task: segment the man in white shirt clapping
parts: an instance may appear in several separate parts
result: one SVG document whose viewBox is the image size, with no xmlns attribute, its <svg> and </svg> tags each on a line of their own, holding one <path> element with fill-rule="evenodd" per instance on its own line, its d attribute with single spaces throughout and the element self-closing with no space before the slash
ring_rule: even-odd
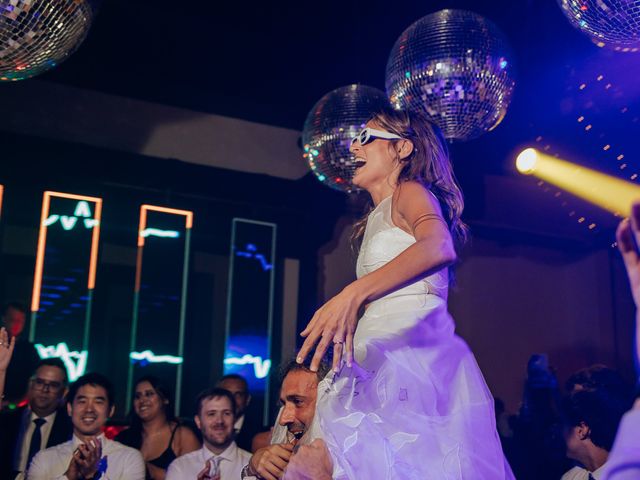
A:
<svg viewBox="0 0 640 480">
<path fill-rule="evenodd" d="M 91 373 L 81 377 L 70 387 L 67 402 L 67 410 L 73 425 L 73 436 L 72 440 L 42 451 L 35 456 L 27 471 L 27 480 L 145 480 L 144 461 L 139 451 L 107 439 L 101 431 L 107 420 L 114 412 L 114 397 L 112 385 L 106 377 L 96 373 Z"/>
<path fill-rule="evenodd" d="M 244 465 L 252 458 L 250 453 L 237 447 L 234 438 L 234 426 L 236 414 L 235 399 L 229 391 L 221 388 L 211 388 L 201 393 L 196 401 L 197 411 L 194 419 L 203 436 L 203 445 L 201 449 L 182 456 L 172 462 L 167 470 L 166 480 L 180 480 L 184 479 L 205 480 L 235 480 L 239 479 Z"/>
</svg>

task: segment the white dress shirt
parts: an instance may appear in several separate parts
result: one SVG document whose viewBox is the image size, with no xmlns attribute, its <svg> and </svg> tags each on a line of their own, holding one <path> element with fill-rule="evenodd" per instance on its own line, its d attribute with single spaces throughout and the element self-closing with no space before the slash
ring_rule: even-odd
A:
<svg viewBox="0 0 640 480">
<path fill-rule="evenodd" d="M 142 456 L 139 451 L 114 441 L 107 439 L 103 434 L 97 438 L 102 442 L 102 457 L 104 464 L 101 480 L 145 480 L 145 464 Z M 26 475 L 27 480 L 66 480 L 65 472 L 68 468 L 74 451 L 83 442 L 74 435 L 71 441 L 40 451 L 33 459 Z"/>
<path fill-rule="evenodd" d="M 207 461 L 210 459 L 213 467 L 214 462 L 219 462 L 219 469 L 221 480 L 240 480 L 242 468 L 249 462 L 251 457 L 250 453 L 237 447 L 236 443 L 232 442 L 221 454 L 216 455 L 204 446 L 199 450 L 181 456 L 173 461 L 168 468 L 165 480 L 195 480 L 199 472 L 204 468 Z M 219 456 L 219 460 L 215 459 Z"/>
<path fill-rule="evenodd" d="M 19 440 L 19 448 L 17 449 L 18 455 L 14 463 L 14 468 L 16 471 L 23 472 L 26 470 L 29 450 L 33 433 L 35 430 L 35 425 L 33 421 L 39 417 L 29 409 L 26 409 L 24 413 Z M 41 444 L 38 450 L 45 449 L 56 417 L 56 410 L 53 413 L 43 418 L 46 422 L 40 427 L 41 435 Z"/>
<path fill-rule="evenodd" d="M 582 467 L 576 466 L 571 469 L 564 474 L 561 478 L 561 480 L 589 480 L 592 478 L 595 480 L 601 480 L 603 473 L 606 464 L 592 472 L 590 472 L 586 469 Z"/>
</svg>

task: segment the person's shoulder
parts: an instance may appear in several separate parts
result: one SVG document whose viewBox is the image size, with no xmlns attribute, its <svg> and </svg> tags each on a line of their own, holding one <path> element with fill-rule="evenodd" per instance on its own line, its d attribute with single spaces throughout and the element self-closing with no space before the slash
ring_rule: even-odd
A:
<svg viewBox="0 0 640 480">
<path fill-rule="evenodd" d="M 69 440 L 54 446 L 41 450 L 35 455 L 34 460 L 40 456 L 40 461 L 49 459 L 55 457 L 69 454 L 73 452 L 73 440 Z"/>
<path fill-rule="evenodd" d="M 433 211 L 434 213 L 441 214 L 441 208 L 438 200 L 434 193 L 423 184 L 416 181 L 411 180 L 403 182 L 399 185 L 394 193 L 394 202 L 402 215 L 404 211 L 413 209 L 417 207 L 421 209 L 426 208 Z"/>
<path fill-rule="evenodd" d="M 237 447 L 237 454 L 242 460 L 247 462 L 251 459 L 252 455 L 250 452 L 239 447 Z"/>
<path fill-rule="evenodd" d="M 118 452 L 118 454 L 123 455 L 131 455 L 142 458 L 140 451 L 136 449 L 126 445 L 116 440 L 107 440 L 110 452 L 114 453 Z"/>
<path fill-rule="evenodd" d="M 201 456 L 201 449 L 196 450 L 180 456 L 171 462 L 171 465 L 177 465 L 179 466 L 183 464 L 187 464 L 196 461 L 200 462 Z"/>
<path fill-rule="evenodd" d="M 585 470 L 580 467 L 576 466 L 575 466 L 571 468 L 571 469 L 564 473 L 560 480 L 577 480 L 581 477 L 581 473 Z"/>
</svg>

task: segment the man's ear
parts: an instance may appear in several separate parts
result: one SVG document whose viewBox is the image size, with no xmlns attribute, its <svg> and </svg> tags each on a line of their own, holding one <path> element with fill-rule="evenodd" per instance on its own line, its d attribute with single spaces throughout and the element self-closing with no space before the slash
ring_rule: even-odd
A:
<svg viewBox="0 0 640 480">
<path fill-rule="evenodd" d="M 112 407 L 110 408 L 108 417 L 111 418 L 112 418 L 115 412 L 115 405 L 112 405 L 114 406 L 110 406 Z"/>
<path fill-rule="evenodd" d="M 397 142 L 395 147 L 398 154 L 400 160 L 404 160 L 409 157 L 414 150 L 414 146 L 412 142 L 406 139 L 402 139 Z"/>
<path fill-rule="evenodd" d="M 250 394 L 247 394 L 247 399 L 246 406 L 248 407 L 250 404 L 252 397 Z"/>
<path fill-rule="evenodd" d="M 67 405 L 67 412 L 70 418 L 72 415 L 72 406 L 70 402 L 68 402 Z"/>
<path fill-rule="evenodd" d="M 194 415 L 194 421 L 198 429 L 201 430 L 201 422 L 199 416 L 200 415 Z"/>
<path fill-rule="evenodd" d="M 590 428 L 583 422 L 581 422 L 576 428 L 577 433 L 580 440 L 585 440 L 589 438 L 590 436 Z"/>
</svg>

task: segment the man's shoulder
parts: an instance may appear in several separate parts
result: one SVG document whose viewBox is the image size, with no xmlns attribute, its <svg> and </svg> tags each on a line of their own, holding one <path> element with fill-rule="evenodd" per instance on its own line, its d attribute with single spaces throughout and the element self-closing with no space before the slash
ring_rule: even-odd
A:
<svg viewBox="0 0 640 480">
<path fill-rule="evenodd" d="M 42 459 L 46 459 L 58 456 L 69 455 L 73 453 L 73 440 L 68 440 L 68 441 L 61 443 L 57 445 L 40 450 L 36 455 L 36 458 L 41 457 Z"/>
<path fill-rule="evenodd" d="M 135 449 L 117 441 L 113 440 L 107 440 L 107 443 L 110 454 L 131 455 L 142 458 L 142 456 L 139 450 Z"/>
<path fill-rule="evenodd" d="M 583 472 L 585 472 L 586 471 L 582 468 L 577 466 L 575 466 L 566 472 L 565 472 L 561 478 L 561 480 L 575 480 L 583 478 Z"/>
<path fill-rule="evenodd" d="M 171 465 L 179 466 L 188 464 L 193 463 L 200 463 L 202 456 L 201 449 L 196 450 L 180 456 L 175 459 L 171 462 Z"/>
<path fill-rule="evenodd" d="M 252 453 L 239 447 L 238 446 L 237 451 L 238 457 L 246 463 L 251 459 L 252 455 Z"/>
</svg>

